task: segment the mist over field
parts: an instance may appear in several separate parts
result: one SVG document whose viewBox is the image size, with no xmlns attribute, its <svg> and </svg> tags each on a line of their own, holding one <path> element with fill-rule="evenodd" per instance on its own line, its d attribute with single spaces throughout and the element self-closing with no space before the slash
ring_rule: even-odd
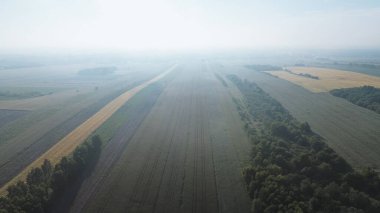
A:
<svg viewBox="0 0 380 213">
<path fill-rule="evenodd" d="M 328 49 L 352 48 L 359 49 L 368 49 L 380 48 L 379 36 L 380 32 L 378 25 L 380 18 L 380 2 L 375 0 L 358 1 L 350 0 L 313 1 L 309 0 L 277 1 L 239 0 L 235 1 L 217 0 L 206 1 L 190 0 L 185 1 L 165 0 L 152 1 L 94 0 L 77 1 L 41 0 L 30 1 L 18 0 L 1 0 L 0 5 L 0 49 L 4 50 L 49 49 L 95 49 L 131 51 L 136 50 L 155 50 L 240 49 L 290 48 L 295 49 L 305 48 Z"/>
<path fill-rule="evenodd" d="M 327 212 L 374 213 L 380 211 L 380 1 L 376 0 L 206 0 L 0 0 L 0 213 L 20 212 L 33 213 L 99 212 L 218 213 L 243 212 L 261 213 L 282 212 L 313 213 Z"/>
</svg>

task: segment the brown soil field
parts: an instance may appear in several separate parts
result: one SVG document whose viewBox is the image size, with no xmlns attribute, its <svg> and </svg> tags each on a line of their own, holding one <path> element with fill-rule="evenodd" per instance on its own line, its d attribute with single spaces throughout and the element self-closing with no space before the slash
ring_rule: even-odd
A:
<svg viewBox="0 0 380 213">
<path fill-rule="evenodd" d="M 83 123 L 62 139 L 23 170 L 15 177 L 10 181 L 4 185 L 0 189 L 0 195 L 4 195 L 8 186 L 13 184 L 20 180 L 23 181 L 26 177 L 30 170 L 41 165 L 45 159 L 49 159 L 53 164 L 58 162 L 63 156 L 67 156 L 93 132 L 124 104 L 127 101 L 133 96 L 147 86 L 157 81 L 173 70 L 176 67 L 174 66 L 168 70 L 152 79 L 144 83 L 129 90 L 110 102 L 95 114 Z"/>
<path fill-rule="evenodd" d="M 313 92 L 327 92 L 333 89 L 344 88 L 357 87 L 367 85 L 376 87 L 380 88 L 380 77 L 377 77 L 360 73 L 355 72 L 338 70 L 334 69 L 319 68 L 309 67 L 288 67 L 289 70 L 298 74 L 302 73 L 320 77 L 319 80 L 309 78 L 292 74 L 288 72 L 284 71 L 267 71 L 272 75 L 284 79 L 293 83 L 301 86 Z"/>
<path fill-rule="evenodd" d="M 244 68 L 244 64 L 234 65 L 226 63 L 224 69 L 224 73 L 235 73 L 243 79 L 257 83 L 263 90 L 282 104 L 295 118 L 301 122 L 308 122 L 314 131 L 326 139 L 326 143 L 355 168 L 374 167 L 380 169 L 380 132 L 379 128 L 380 124 L 380 115 L 374 112 L 358 106 L 340 98 L 335 97 L 327 93 L 314 93 L 300 86 L 283 79 L 274 77 L 264 73 L 251 70 Z"/>
<path fill-rule="evenodd" d="M 241 168 L 248 160 L 250 144 L 235 106 L 228 89 L 215 76 L 214 66 L 209 66 L 199 61 L 189 64 L 183 65 L 175 74 L 174 78 L 168 83 L 150 112 L 130 139 L 121 138 L 122 143 L 129 143 L 122 152 L 119 160 L 112 165 L 102 164 L 101 159 L 92 175 L 82 185 L 70 212 L 249 212 L 250 206 L 250 201 L 246 192 L 241 174 Z M 112 147 L 116 141 L 107 145 Z"/>
</svg>

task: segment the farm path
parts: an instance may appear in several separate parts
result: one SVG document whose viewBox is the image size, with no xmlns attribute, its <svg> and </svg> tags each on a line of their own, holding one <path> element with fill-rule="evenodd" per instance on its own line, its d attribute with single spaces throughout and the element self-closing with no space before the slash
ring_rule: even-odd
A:
<svg viewBox="0 0 380 213">
<path fill-rule="evenodd" d="M 249 144 L 241 122 L 228 91 L 216 78 L 212 70 L 203 62 L 182 65 L 176 72 L 176 76 L 165 88 L 151 111 L 128 143 L 122 155 L 109 172 L 97 178 L 102 180 L 101 184 L 95 185 L 96 189 L 92 190 L 85 200 L 76 199 L 70 212 L 249 212 L 250 201 L 245 190 L 241 172 L 241 168 L 249 151 Z"/>
</svg>

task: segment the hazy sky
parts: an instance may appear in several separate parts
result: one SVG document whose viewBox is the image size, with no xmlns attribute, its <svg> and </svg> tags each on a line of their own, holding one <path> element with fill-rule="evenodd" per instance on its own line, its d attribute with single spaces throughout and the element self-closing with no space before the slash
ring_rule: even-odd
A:
<svg viewBox="0 0 380 213">
<path fill-rule="evenodd" d="M 0 49 L 47 48 L 112 48 L 129 50 L 142 49 L 188 49 L 211 48 L 266 48 L 270 47 L 293 48 L 380 48 L 380 0 L 149 0 L 0 0 Z"/>
</svg>

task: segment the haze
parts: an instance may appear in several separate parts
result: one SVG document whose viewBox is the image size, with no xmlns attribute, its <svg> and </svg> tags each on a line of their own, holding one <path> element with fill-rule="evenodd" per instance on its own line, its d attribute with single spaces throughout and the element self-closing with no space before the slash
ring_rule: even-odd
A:
<svg viewBox="0 0 380 213">
<path fill-rule="evenodd" d="M 238 48 L 238 49 L 263 48 L 380 48 L 380 42 L 380 1 L 329 0 L 319 1 L 303 0 L 283 1 L 258 1 L 238 0 L 234 1 L 216 0 L 207 1 L 189 0 L 185 1 L 165 0 L 152 1 L 92 0 L 77 1 L 43 0 L 24 1 L 20 0 L 0 0 L 0 50 L 17 49 L 60 48 L 144 50 L 153 50 L 204 49 L 208 48 L 215 49 Z"/>
</svg>

